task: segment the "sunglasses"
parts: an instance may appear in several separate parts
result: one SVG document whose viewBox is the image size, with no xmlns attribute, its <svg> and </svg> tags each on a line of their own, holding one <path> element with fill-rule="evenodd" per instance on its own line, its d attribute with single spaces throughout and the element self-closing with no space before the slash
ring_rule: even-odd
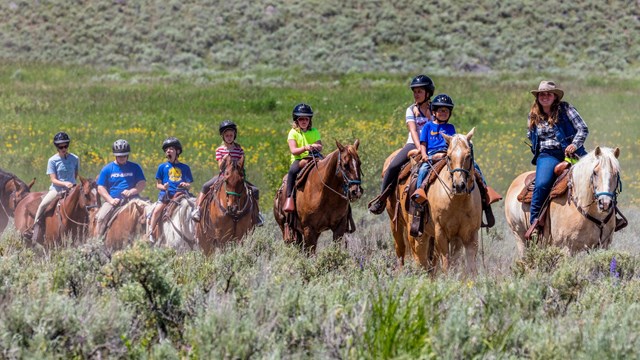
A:
<svg viewBox="0 0 640 360">
<path fill-rule="evenodd" d="M 57 148 L 63 150 L 61 149 L 66 149 L 70 146 L 67 144 L 65 145 L 57 145 Z"/>
</svg>

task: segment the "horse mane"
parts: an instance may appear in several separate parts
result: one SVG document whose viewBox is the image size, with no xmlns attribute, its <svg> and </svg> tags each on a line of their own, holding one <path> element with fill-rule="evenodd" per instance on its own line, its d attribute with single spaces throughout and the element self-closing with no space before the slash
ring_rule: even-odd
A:
<svg viewBox="0 0 640 360">
<path fill-rule="evenodd" d="M 587 207 L 593 200 L 593 190 L 591 187 L 591 177 L 595 168 L 599 166 L 601 171 L 609 171 L 618 173 L 620 170 L 619 160 L 614 156 L 614 149 L 605 147 L 601 147 L 599 156 L 595 154 L 596 150 L 591 151 L 580 159 L 573 167 L 573 171 L 572 178 L 573 186 L 572 190 L 574 194 L 577 207 Z"/>
</svg>

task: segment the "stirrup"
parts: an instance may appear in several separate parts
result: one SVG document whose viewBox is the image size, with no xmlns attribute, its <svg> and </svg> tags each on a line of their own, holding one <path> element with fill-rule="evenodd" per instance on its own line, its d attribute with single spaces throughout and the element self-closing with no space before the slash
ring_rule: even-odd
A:
<svg viewBox="0 0 640 360">
<path fill-rule="evenodd" d="M 614 210 L 615 212 L 615 227 L 614 232 L 616 232 L 623 229 L 628 226 L 628 221 L 626 218 L 619 210 L 616 205 Z"/>
</svg>

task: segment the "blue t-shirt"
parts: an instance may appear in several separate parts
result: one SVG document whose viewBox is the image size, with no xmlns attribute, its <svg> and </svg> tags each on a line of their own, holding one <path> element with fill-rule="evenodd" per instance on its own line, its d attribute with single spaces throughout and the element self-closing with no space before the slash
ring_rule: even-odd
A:
<svg viewBox="0 0 640 360">
<path fill-rule="evenodd" d="M 135 163 L 127 161 L 124 165 L 120 165 L 115 162 L 110 163 L 103 168 L 100 173 L 97 182 L 97 184 L 106 188 L 112 198 L 122 198 L 121 193 L 125 190 L 133 189 L 139 181 L 146 180 L 141 167 Z"/>
<path fill-rule="evenodd" d="M 56 174 L 56 178 L 61 181 L 71 182 L 72 184 L 76 184 L 76 175 L 79 171 L 79 158 L 75 154 L 69 153 L 63 160 L 58 153 L 54 155 L 48 160 L 47 175 Z M 51 184 L 50 189 L 51 190 L 61 191 L 66 188 Z"/>
<path fill-rule="evenodd" d="M 168 161 L 159 165 L 156 175 L 156 179 L 161 181 L 162 184 L 169 183 L 168 193 L 170 198 L 174 196 L 177 191 L 189 191 L 183 188 L 178 188 L 178 186 L 181 182 L 185 182 L 189 183 L 193 182 L 192 174 L 189 166 L 183 163 L 172 164 L 172 163 Z M 165 190 L 160 190 L 158 197 L 158 200 L 163 200 L 165 196 Z"/>
<path fill-rule="evenodd" d="M 447 135 L 452 136 L 456 134 L 455 128 L 451 123 L 438 124 L 434 122 L 425 123 L 420 135 L 420 142 L 426 145 L 427 154 L 430 155 L 440 152 L 447 151 L 448 145 L 442 135 L 443 133 Z"/>
</svg>

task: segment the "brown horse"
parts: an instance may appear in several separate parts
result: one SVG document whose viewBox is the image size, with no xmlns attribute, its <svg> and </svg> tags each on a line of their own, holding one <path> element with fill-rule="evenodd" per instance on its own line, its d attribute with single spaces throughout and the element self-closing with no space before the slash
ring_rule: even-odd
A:
<svg viewBox="0 0 640 360">
<path fill-rule="evenodd" d="M 107 221 L 107 225 L 104 234 L 104 244 L 106 248 L 113 250 L 120 250 L 132 243 L 135 238 L 145 233 L 146 225 L 146 208 L 151 205 L 148 201 L 143 200 L 139 198 L 131 198 L 125 200 L 115 209 L 113 213 Z M 92 236 L 99 237 L 97 226 L 93 225 Z M 93 220 L 95 223 L 95 215 Z"/>
<path fill-rule="evenodd" d="M 416 237 L 410 235 L 409 225 L 413 216 L 408 214 L 404 205 L 408 203 L 408 190 L 410 177 L 406 178 L 397 185 L 396 191 L 388 197 L 386 209 L 391 221 L 391 228 L 395 243 L 395 248 L 399 267 L 403 266 L 406 253 L 410 252 L 416 261 L 428 270 L 435 271 L 438 260 L 444 272 L 448 270 L 450 261 L 457 262 L 463 248 L 465 249 L 467 273 L 476 274 L 476 259 L 478 239 L 478 233 L 481 223 L 482 208 L 480 192 L 476 183 L 470 140 L 474 132 L 474 128 L 466 135 L 457 134 L 452 136 L 443 135 L 449 146 L 446 157 L 446 166 L 439 172 L 436 180 L 429 188 L 427 194 L 427 213 L 424 217 L 425 224 L 423 235 Z M 395 153 L 385 161 L 385 171 Z"/>
<path fill-rule="evenodd" d="M 35 182 L 35 177 L 28 185 L 13 174 L 0 169 L 0 233 L 2 233 L 8 224 L 9 218 L 13 217 L 16 206 L 20 201 L 26 197 Z"/>
<path fill-rule="evenodd" d="M 228 155 L 223 158 L 221 166 L 221 173 L 205 196 L 201 205 L 202 212 L 202 219 L 196 226 L 196 237 L 205 254 L 209 255 L 217 248 L 223 246 L 230 241 L 238 241 L 254 228 L 257 222 L 259 210 L 258 204 L 245 181 L 244 157 L 234 162 Z"/>
<path fill-rule="evenodd" d="M 97 187 L 95 181 L 79 177 L 80 182 L 70 190 L 64 192 L 62 196 L 51 204 L 50 209 L 43 214 L 45 227 L 43 233 L 45 238 L 32 239 L 32 242 L 37 242 L 47 247 L 60 245 L 64 236 L 76 236 L 74 240 L 83 241 L 88 233 L 89 217 L 89 212 L 88 208 L 98 206 Z M 46 192 L 30 193 L 17 206 L 15 212 L 15 226 L 22 233 L 33 226 L 34 217 L 40 203 Z"/>
<path fill-rule="evenodd" d="M 543 245 L 552 245 L 568 249 L 570 253 L 596 248 L 606 248 L 611 244 L 617 221 L 615 214 L 616 208 L 617 194 L 620 190 L 620 166 L 617 159 L 620 153 L 619 149 L 603 148 L 598 147 L 580 159 L 571 169 L 569 182 L 570 190 L 551 200 L 548 210 L 549 216 L 544 219 L 544 225 L 539 242 Z M 518 201 L 517 197 L 525 186 L 525 179 L 531 172 L 520 174 L 512 183 L 505 198 L 505 214 L 508 225 L 516 237 L 519 251 L 522 257 L 526 247 L 525 233 L 529 227 L 529 214 L 530 204 L 524 204 Z"/>
<path fill-rule="evenodd" d="M 337 149 L 329 154 L 322 160 L 313 159 L 305 181 L 297 190 L 295 195 L 296 209 L 294 213 L 289 215 L 282 211 L 282 206 L 285 202 L 286 190 L 284 182 L 278 191 L 274 203 L 274 216 L 281 229 L 285 242 L 295 242 L 310 254 L 315 252 L 319 235 L 324 231 L 332 230 L 334 242 L 343 237 L 346 232 L 352 232 L 356 229 L 351 216 L 350 202 L 361 197 L 362 193 L 361 182 L 361 163 L 358 154 L 359 139 L 352 145 L 343 146 L 336 140 Z M 290 227 L 288 238 L 285 227 Z"/>
</svg>

